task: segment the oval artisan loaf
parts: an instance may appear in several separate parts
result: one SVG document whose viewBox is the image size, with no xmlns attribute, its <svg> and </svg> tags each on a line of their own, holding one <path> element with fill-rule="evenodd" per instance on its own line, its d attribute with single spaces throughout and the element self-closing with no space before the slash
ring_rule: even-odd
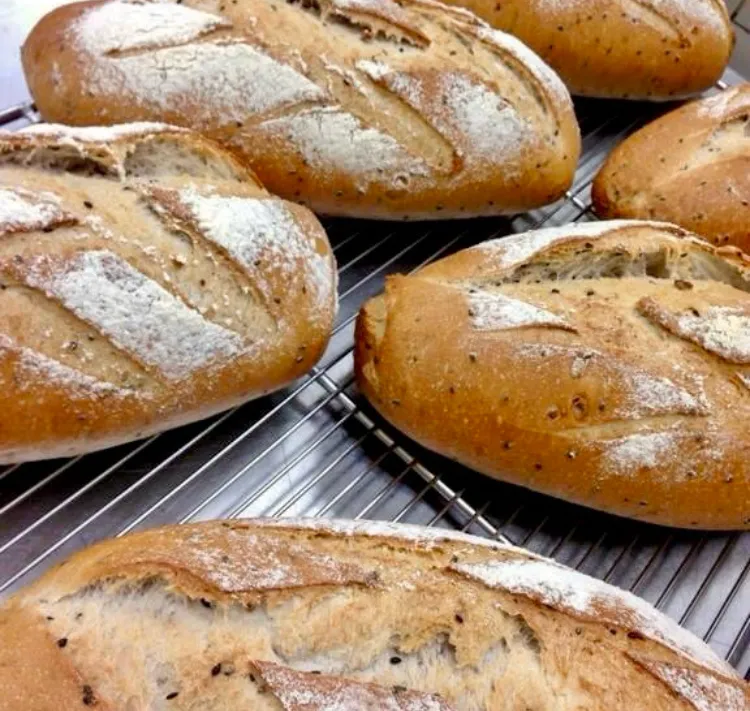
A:
<svg viewBox="0 0 750 711">
<path fill-rule="evenodd" d="M 580 137 L 569 95 L 559 78 L 518 40 L 491 29 L 468 12 L 425 0 L 327 0 L 299 3 L 270 0 L 157 2 L 117 0 L 71 4 L 47 15 L 32 32 L 22 51 L 26 76 L 40 112 L 48 120 L 78 125 L 154 119 L 195 128 L 244 154 L 268 190 L 324 213 L 375 218 L 439 218 L 514 213 L 558 199 L 571 184 L 580 150 Z"/>
<path fill-rule="evenodd" d="M 364 305 L 357 324 L 355 360 L 360 389 L 388 420 L 424 445 L 487 474 L 564 499 L 617 514 L 673 526 L 718 529 L 750 529 L 750 301 L 750 259 L 731 247 L 719 250 L 676 227 L 658 223 L 613 221 L 555 228 L 486 242 L 430 265 L 414 275 L 389 277 L 385 293 Z"/>
<path fill-rule="evenodd" d="M 318 359 L 327 342 L 336 307 L 335 265 L 324 230 L 308 209 L 270 196 L 248 169 L 215 143 L 183 129 L 153 124 L 135 124 L 104 128 L 75 129 L 45 124 L 17 133 L 0 134 L 0 462 L 13 462 L 77 454 L 117 444 L 201 418 L 279 388 L 305 373 Z"/>
<path fill-rule="evenodd" d="M 612 152 L 594 181 L 592 195 L 594 207 L 600 216 L 667 220 L 694 231 L 717 245 L 732 244 L 750 253 L 750 84 L 744 84 L 713 96 L 687 105 L 646 126 L 628 138 Z"/>
<path fill-rule="evenodd" d="M 215 711 L 700 711 L 747 711 L 750 705 L 749 687 L 707 645 L 635 596 L 523 550 L 450 531 L 369 522 L 280 520 L 210 522 L 157 529 L 103 542 L 77 554 L 0 607 L 0 709 L 73 710 L 93 706 L 111 711 L 211 709 Z"/>
<path fill-rule="evenodd" d="M 733 30 L 724 0 L 491 0 L 446 0 L 468 8 L 497 28 L 515 35 L 535 51 L 558 72 L 573 93 L 588 96 L 619 98 L 663 100 L 697 93 L 709 87 L 720 78 L 729 61 L 734 42 Z"/>
</svg>

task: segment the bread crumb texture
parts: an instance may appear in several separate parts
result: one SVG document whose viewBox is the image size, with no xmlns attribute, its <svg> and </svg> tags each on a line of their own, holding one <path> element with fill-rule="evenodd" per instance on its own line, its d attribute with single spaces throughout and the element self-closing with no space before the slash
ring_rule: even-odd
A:
<svg viewBox="0 0 750 711">
<path fill-rule="evenodd" d="M 248 709 L 298 711 L 470 711 L 679 710 L 745 711 L 750 700 L 746 684 L 703 643 L 636 597 L 522 550 L 446 531 L 364 522 L 289 520 L 213 522 L 149 531 L 102 543 L 77 555 L 5 603 L 0 612 L 0 708 L 19 708 L 20 701 L 37 709 L 97 706 L 109 709 Z M 40 664 L 16 651 L 31 652 Z"/>
</svg>

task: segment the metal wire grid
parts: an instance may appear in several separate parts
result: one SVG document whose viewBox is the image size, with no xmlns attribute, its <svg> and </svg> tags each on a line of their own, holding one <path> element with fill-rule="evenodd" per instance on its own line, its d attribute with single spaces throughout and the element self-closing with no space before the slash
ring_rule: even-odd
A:
<svg viewBox="0 0 750 711">
<path fill-rule="evenodd" d="M 747 4 L 747 0 L 741 0 L 735 9 L 732 11 L 731 16 L 732 21 L 738 26 L 747 32 L 750 32 L 750 27 L 745 26 L 741 21 L 739 16 Z"/>
<path fill-rule="evenodd" d="M 382 519 L 451 527 L 519 544 L 639 594 L 704 638 L 744 674 L 750 674 L 750 535 L 717 535 L 667 530 L 605 516 L 486 479 L 424 450 L 382 422 L 354 392 L 351 360 L 353 320 L 362 301 L 381 290 L 386 273 L 408 270 L 485 239 L 535 227 L 592 219 L 589 194 L 591 179 L 609 149 L 630 132 L 664 110 L 661 106 L 589 102 L 578 104 L 585 148 L 573 188 L 560 203 L 513 219 L 410 225 L 339 220 L 326 224 L 339 265 L 341 310 L 330 345 L 320 364 L 288 390 L 235 409 L 207 421 L 107 451 L 69 460 L 12 466 L 0 471 L 0 593 L 6 594 L 29 581 L 52 562 L 93 541 L 157 524 L 227 517 L 303 515 Z M 0 112 L 0 124 L 14 129 L 39 119 L 31 105 L 22 105 Z"/>
</svg>

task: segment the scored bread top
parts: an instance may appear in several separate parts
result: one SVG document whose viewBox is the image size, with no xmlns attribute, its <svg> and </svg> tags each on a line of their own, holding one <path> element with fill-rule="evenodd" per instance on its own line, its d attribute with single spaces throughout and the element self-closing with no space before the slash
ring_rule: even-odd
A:
<svg viewBox="0 0 750 711">
<path fill-rule="evenodd" d="M 78 554 L 11 598 L 0 611 L 0 710 L 21 703 L 38 711 L 96 705 L 107 710 L 212 708 L 299 711 L 367 711 L 504 711 L 508 709 L 648 711 L 746 711 L 750 698 L 747 686 L 710 648 L 637 597 L 520 549 L 446 531 L 368 522 L 284 520 L 206 523 L 162 528 L 100 543 Z"/>
<path fill-rule="evenodd" d="M 448 4 L 455 4 L 468 8 L 494 26 L 516 36 L 527 44 L 558 72 L 573 93 L 589 96 L 637 99 L 666 100 L 697 93 L 712 86 L 721 76 L 729 61 L 734 43 L 732 26 L 724 0 L 547 0 L 448 0 Z"/>
<path fill-rule="evenodd" d="M 750 528 L 750 444 L 745 423 L 750 411 L 750 260 L 734 248 L 717 249 L 677 227 L 658 223 L 617 221 L 554 228 L 490 241 L 441 260 L 408 277 L 394 276 L 387 281 L 385 294 L 368 302 L 359 315 L 355 362 L 360 387 L 387 419 L 427 446 L 491 475 L 588 506 L 654 522 L 686 528 Z"/>
<path fill-rule="evenodd" d="M 77 124 L 149 119 L 190 126 L 234 147 L 248 157 L 264 184 L 274 193 L 306 203 L 320 212 L 371 217 L 453 217 L 511 212 L 557 199 L 570 185 L 580 149 L 580 138 L 570 98 L 559 78 L 518 40 L 492 29 L 467 12 L 427 0 L 324 0 L 302 3 L 273 0 L 152 2 L 114 0 L 80 3 L 59 8 L 43 19 L 32 32 L 22 51 L 27 78 L 41 114 L 49 120 Z"/>
<path fill-rule="evenodd" d="M 311 212 L 269 195 L 249 170 L 216 144 L 187 130 L 156 124 L 74 129 L 45 124 L 16 133 L 0 133 L 0 406 L 4 411 L 0 447 L 0 461 L 16 461 L 85 452 L 194 420 L 284 385 L 314 365 L 327 340 L 335 309 L 335 266 L 325 234 Z"/>
<path fill-rule="evenodd" d="M 668 220 L 699 234 L 717 245 L 733 245 L 750 253 L 750 83 L 746 83 L 677 109 L 634 133 L 612 152 L 593 183 L 592 200 L 597 213 L 604 217 L 648 218 Z"/>
</svg>

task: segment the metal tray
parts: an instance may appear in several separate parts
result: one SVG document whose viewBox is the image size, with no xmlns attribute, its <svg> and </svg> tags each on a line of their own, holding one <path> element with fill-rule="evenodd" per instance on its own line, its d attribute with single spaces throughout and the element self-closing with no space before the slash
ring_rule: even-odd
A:
<svg viewBox="0 0 750 711">
<path fill-rule="evenodd" d="M 199 423 L 90 456 L 0 468 L 0 594 L 6 595 L 32 579 L 58 559 L 101 538 L 161 524 L 224 517 L 299 515 L 379 519 L 457 528 L 519 544 L 639 594 L 701 636 L 744 674 L 750 676 L 750 534 L 710 534 L 665 529 L 603 515 L 488 479 L 426 451 L 381 421 L 353 388 L 351 354 L 354 318 L 362 301 L 381 290 L 385 274 L 412 270 L 427 262 L 486 239 L 540 226 L 595 219 L 590 210 L 590 181 L 610 148 L 632 131 L 666 110 L 664 105 L 589 100 L 576 103 L 584 137 L 584 152 L 572 191 L 558 204 L 513 218 L 442 223 L 398 224 L 345 220 L 325 221 L 339 263 L 341 308 L 331 343 L 321 363 L 308 375 L 284 391 Z M 0 126 L 17 129 L 39 119 L 30 104 L 0 112 Z M 730 71 L 716 90 L 741 80 Z"/>
</svg>

